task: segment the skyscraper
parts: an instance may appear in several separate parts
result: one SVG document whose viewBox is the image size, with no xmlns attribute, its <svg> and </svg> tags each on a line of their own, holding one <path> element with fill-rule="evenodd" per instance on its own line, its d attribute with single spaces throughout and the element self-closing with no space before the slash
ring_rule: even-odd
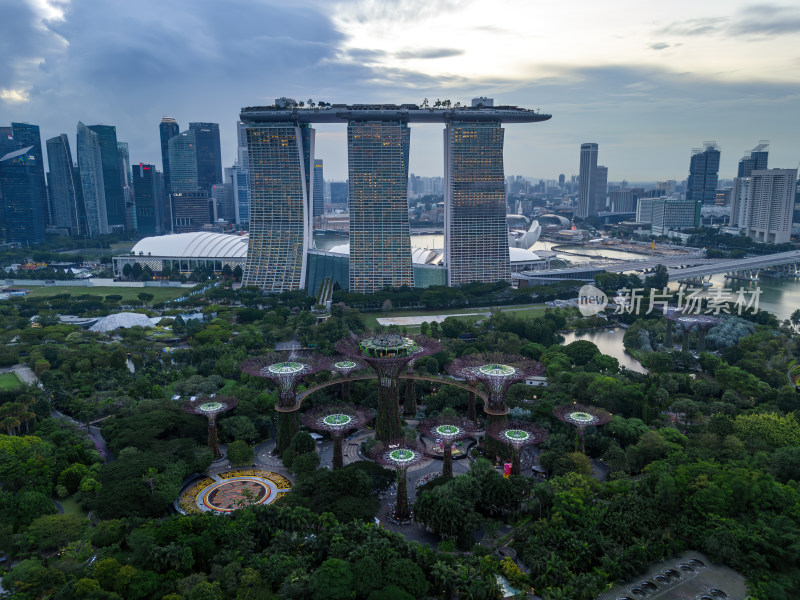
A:
<svg viewBox="0 0 800 600">
<path fill-rule="evenodd" d="M 686 199 L 698 201 L 705 205 L 714 205 L 716 201 L 716 191 L 721 152 L 715 141 L 705 141 L 703 149 L 693 149 L 690 164 L 690 170 L 687 185 Z"/>
<path fill-rule="evenodd" d="M 254 285 L 275 293 L 304 288 L 308 249 L 311 242 L 310 216 L 312 192 L 309 185 L 309 171 L 313 163 L 314 129 L 307 124 L 297 124 L 288 122 L 250 123 L 243 112 L 249 162 L 248 167 L 250 182 L 250 230 L 248 253 L 242 285 Z"/>
<path fill-rule="evenodd" d="M 319 159 L 314 159 L 313 184 L 313 217 L 321 216 L 324 212 L 324 187 L 323 164 L 323 160 Z"/>
<path fill-rule="evenodd" d="M 471 123 L 454 121 L 447 123 L 444 131 L 445 173 L 445 237 L 444 260 L 447 267 L 448 285 L 457 285 L 476 281 L 489 283 L 502 280 L 511 281 L 503 160 L 504 131 L 499 122 Z"/>
<path fill-rule="evenodd" d="M 40 243 L 45 240 L 45 204 L 41 202 L 42 178 L 43 169 L 34 146 L 27 146 L 8 153 L 0 158 L 0 187 L 2 191 L 3 205 L 2 211 L 4 235 L 6 242 L 17 242 L 27 245 Z"/>
<path fill-rule="evenodd" d="M 734 178 L 731 194 L 729 226 L 734 227 L 745 228 L 748 220 L 747 211 L 749 206 L 748 201 L 749 191 L 752 178 L 748 175 Z"/>
<path fill-rule="evenodd" d="M 197 143 L 195 130 L 191 129 L 173 136 L 168 143 L 168 148 L 170 175 L 170 193 L 177 193 L 188 191 L 195 191 L 199 189 L 198 170 L 196 150 Z"/>
<path fill-rule="evenodd" d="M 752 170 L 748 197 L 747 220 L 745 228 L 747 236 L 759 242 L 779 244 L 790 242 L 794 203 L 795 183 L 798 171 L 789 169 Z"/>
<path fill-rule="evenodd" d="M 115 126 L 101 125 L 93 125 L 87 127 L 96 134 L 101 154 L 106 216 L 109 231 L 124 230 L 126 223 L 123 177 Z"/>
<path fill-rule="evenodd" d="M 246 126 L 243 122 L 237 121 L 237 160 L 231 172 L 231 182 L 233 187 L 235 218 L 236 224 L 249 229 L 250 211 L 249 168 L 249 163 L 247 145 Z"/>
<path fill-rule="evenodd" d="M 49 180 L 50 202 L 52 217 L 51 225 L 67 229 L 71 235 L 86 235 L 87 230 L 85 209 L 80 192 L 80 180 L 76 175 L 67 134 L 62 134 L 46 141 L 49 167 Z"/>
<path fill-rule="evenodd" d="M 751 151 L 747 152 L 739 162 L 738 167 L 737 177 L 750 177 L 753 170 L 764 170 L 768 168 L 769 140 L 761 140 L 757 146 Z"/>
<path fill-rule="evenodd" d="M 576 216 L 580 218 L 584 218 L 596 215 L 595 204 L 595 173 L 597 168 L 598 150 L 598 143 L 585 143 L 581 145 L 580 153 L 579 182 L 579 191 L 578 204 Z"/>
<path fill-rule="evenodd" d="M 221 157 L 219 125 L 215 123 L 189 123 L 189 130 L 194 132 L 196 141 L 195 152 L 197 167 L 197 179 L 199 188 L 206 191 L 210 194 L 213 184 L 223 182 Z"/>
<path fill-rule="evenodd" d="M 171 189 L 170 185 L 169 145 L 168 145 L 169 140 L 180 132 L 179 126 L 176 120 L 171 117 L 164 116 L 159 126 L 162 163 L 162 170 L 165 190 L 168 195 Z"/>
<path fill-rule="evenodd" d="M 233 187 L 231 183 L 227 182 L 225 183 L 217 183 L 212 186 L 211 195 L 215 216 L 217 220 L 221 219 L 230 223 L 234 220 L 235 216 L 233 192 Z"/>
<path fill-rule="evenodd" d="M 135 208 L 135 200 L 132 188 L 131 177 L 131 167 L 129 153 L 129 146 L 127 142 L 117 142 L 119 160 L 125 210 L 125 229 L 129 231 L 137 230 L 137 216 Z"/>
<path fill-rule="evenodd" d="M 413 286 L 413 277 L 408 216 L 407 193 L 410 132 L 405 121 L 356 121 L 350 120 L 347 129 L 348 153 L 350 234 L 350 257 L 349 290 L 354 293 L 372 293 L 386 287 Z"/>
<path fill-rule="evenodd" d="M 92 238 L 100 234 L 107 234 L 109 230 L 106 209 L 104 178 L 102 156 L 99 138 L 98 134 L 79 121 L 77 129 L 77 147 L 80 176 L 87 221 L 87 235 Z"/>
<path fill-rule="evenodd" d="M 596 215 L 606 208 L 608 174 L 608 168 L 604 166 L 597 166 L 594 171 L 594 180 L 592 185 L 594 200 L 594 207 L 592 215 Z"/>
<path fill-rule="evenodd" d="M 140 163 L 132 168 L 132 187 L 135 200 L 136 223 L 137 231 L 143 235 L 156 235 L 162 231 L 159 209 L 159 198 L 160 194 L 158 188 L 159 182 L 154 165 Z"/>
<path fill-rule="evenodd" d="M 13 150 L 19 150 L 26 147 L 32 147 L 29 153 L 34 156 L 34 160 L 26 163 L 28 168 L 32 169 L 35 174 L 30 180 L 31 189 L 30 202 L 37 204 L 34 211 L 40 215 L 46 226 L 50 221 L 50 213 L 48 204 L 44 170 L 42 146 L 39 127 L 28 123 L 12 123 L 9 132 L 4 136 L 5 140 L 0 146 L 8 150 L 2 154 L 4 155 Z M 10 132 L 11 138 L 7 137 Z"/>
</svg>

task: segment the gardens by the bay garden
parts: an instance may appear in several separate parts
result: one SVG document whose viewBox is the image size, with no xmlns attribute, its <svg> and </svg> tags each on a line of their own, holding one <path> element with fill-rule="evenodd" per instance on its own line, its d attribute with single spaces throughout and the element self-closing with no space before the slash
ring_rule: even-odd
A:
<svg viewBox="0 0 800 600">
<path fill-rule="evenodd" d="M 227 290 L 222 286 L 195 294 L 179 306 L 157 305 L 152 311 L 172 333 L 169 354 L 158 337 L 139 327 L 98 334 L 52 321 L 37 329 L 26 325 L 34 314 L 48 315 L 66 302 L 79 315 L 81 299 L 34 297 L 0 303 L 0 336 L 5 336 L 3 364 L 28 369 L 38 384 L 0 392 L 0 548 L 7 558 L 1 584 L 17 598 L 187 599 L 292 598 L 332 599 L 495 598 L 502 588 L 547 599 L 594 599 L 612 588 L 624 596 L 676 584 L 683 562 L 700 559 L 704 578 L 722 564 L 744 575 L 751 599 L 787 599 L 800 585 L 800 398 L 792 378 L 800 353 L 796 325 L 766 317 L 717 316 L 693 321 L 678 314 L 620 315 L 616 327 L 626 326 L 625 345 L 650 373 L 628 371 L 586 339 L 563 345 L 558 332 L 596 324 L 567 309 L 544 309 L 533 315 L 498 311 L 477 323 L 454 316 L 418 329 L 382 328 L 354 309 L 335 305 L 327 321 L 315 320 L 300 295 L 263 296 L 254 289 Z M 189 311 L 207 315 L 201 319 L 183 319 Z"/>
</svg>

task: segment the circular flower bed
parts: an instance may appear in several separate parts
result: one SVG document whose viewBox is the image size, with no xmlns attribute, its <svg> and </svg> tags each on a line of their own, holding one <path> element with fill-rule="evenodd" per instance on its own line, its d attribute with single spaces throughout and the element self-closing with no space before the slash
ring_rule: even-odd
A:
<svg viewBox="0 0 800 600">
<path fill-rule="evenodd" d="M 274 472 L 258 469 L 237 469 L 218 474 L 214 477 L 206 477 L 182 491 L 177 502 L 179 510 L 185 514 L 207 512 L 228 513 L 239 508 L 257 504 L 265 504 L 273 502 L 288 492 L 292 484 L 287 478 Z"/>
</svg>

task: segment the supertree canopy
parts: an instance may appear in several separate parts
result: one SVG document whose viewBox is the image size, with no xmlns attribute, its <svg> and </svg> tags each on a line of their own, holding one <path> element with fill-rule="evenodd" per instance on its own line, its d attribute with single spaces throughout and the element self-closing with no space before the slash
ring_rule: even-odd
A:
<svg viewBox="0 0 800 600">
<path fill-rule="evenodd" d="M 539 362 L 519 356 L 496 353 L 488 354 L 475 354 L 464 356 L 453 361 L 447 366 L 447 370 L 452 376 L 465 379 L 470 382 L 481 383 L 488 392 L 489 398 L 484 410 L 489 416 L 501 416 L 508 413 L 508 409 L 505 405 L 505 395 L 510 386 L 530 376 L 539 375 L 544 372 L 544 366 Z"/>
<path fill-rule="evenodd" d="M 238 405 L 238 399 L 234 397 L 220 396 L 202 397 L 192 402 L 188 402 L 182 406 L 184 411 L 193 414 L 205 416 L 208 420 L 208 446 L 216 459 L 221 458 L 221 454 L 219 450 L 217 438 L 216 418 L 218 414 L 231 410 Z"/>
<path fill-rule="evenodd" d="M 327 367 L 327 363 L 325 359 L 314 354 L 307 354 L 300 356 L 288 355 L 284 353 L 273 353 L 266 355 L 247 359 L 240 364 L 241 371 L 252 376 L 260 377 L 271 380 L 278 389 L 279 400 L 275 407 L 278 414 L 278 428 L 275 453 L 282 453 L 288 446 L 292 438 L 299 431 L 299 424 L 296 412 L 300 408 L 296 395 L 296 388 L 302 378 Z"/>
<path fill-rule="evenodd" d="M 521 452 L 523 447 L 538 444 L 544 442 L 547 438 L 549 434 L 546 430 L 529 422 L 523 421 L 508 421 L 506 422 L 496 422 L 492 424 L 488 430 L 488 434 L 499 443 L 507 445 L 511 447 L 512 457 L 512 474 L 517 475 L 521 475 Z"/>
<path fill-rule="evenodd" d="M 406 439 L 399 439 L 385 443 L 377 443 L 370 454 L 371 458 L 380 464 L 391 468 L 395 468 L 397 473 L 397 497 L 392 516 L 399 521 L 407 521 L 411 519 L 411 514 L 408 501 L 407 486 L 407 471 L 411 467 L 427 460 L 420 446 L 416 440 L 412 442 Z"/>
<path fill-rule="evenodd" d="M 556 418 L 577 428 L 580 450 L 583 451 L 585 429 L 590 426 L 594 426 L 598 427 L 608 423 L 612 415 L 604 409 L 599 407 L 589 406 L 574 403 L 560 406 L 553 409 L 553 413 Z"/>
<path fill-rule="evenodd" d="M 418 428 L 422 435 L 432 440 L 442 440 L 443 461 L 442 476 L 451 478 L 453 474 L 452 461 L 452 445 L 455 441 L 472 436 L 476 431 L 474 423 L 469 418 L 441 416 L 424 420 L 419 423 Z"/>
<path fill-rule="evenodd" d="M 347 337 L 336 344 L 337 351 L 355 360 L 364 360 L 378 375 L 380 396 L 376 427 L 376 439 L 383 441 L 399 438 L 401 430 L 398 375 L 410 360 L 438 352 L 442 346 L 434 340 L 421 336 L 405 336 L 381 333 L 359 339 Z"/>
<path fill-rule="evenodd" d="M 320 432 L 330 432 L 334 442 L 333 469 L 341 468 L 343 464 L 343 458 L 342 439 L 347 432 L 354 430 L 363 426 L 373 418 L 369 411 L 350 405 L 323 405 L 310 410 L 304 413 L 302 420 L 305 426 Z"/>
<path fill-rule="evenodd" d="M 349 402 L 350 398 L 350 390 L 351 383 L 349 379 L 353 372 L 355 372 L 363 368 L 362 363 L 348 358 L 343 358 L 339 360 L 334 359 L 330 365 L 330 369 L 339 373 L 343 377 L 342 388 L 342 400 L 345 402 Z"/>
</svg>

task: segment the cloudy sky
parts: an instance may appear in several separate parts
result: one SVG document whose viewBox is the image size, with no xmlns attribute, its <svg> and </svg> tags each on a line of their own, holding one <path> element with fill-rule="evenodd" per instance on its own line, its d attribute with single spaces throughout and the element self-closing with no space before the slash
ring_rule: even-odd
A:
<svg viewBox="0 0 800 600">
<path fill-rule="evenodd" d="M 466 101 L 479 95 L 553 114 L 552 121 L 506 127 L 506 173 L 549 178 L 577 173 L 580 142 L 599 142 L 600 163 L 609 166 L 609 180 L 649 181 L 686 178 L 691 148 L 713 139 L 722 147 L 721 177 L 732 177 L 743 151 L 769 138 L 771 167 L 795 168 L 800 158 L 800 6 L 795 2 L 764 4 L 726 0 L 647 2 L 629 0 L 537 2 L 533 0 L 225 0 L 125 0 L 0 0 L 0 122 L 27 121 L 41 125 L 43 140 L 66 131 L 73 141 L 77 122 L 116 124 L 119 139 L 130 143 L 131 162 L 160 162 L 158 124 L 163 114 L 175 117 L 184 130 L 190 121 L 220 122 L 225 166 L 235 158 L 235 123 L 241 106 L 267 104 L 279 96 L 339 102 L 421 102 L 424 98 Z M 426 176 L 442 175 L 442 126 L 414 125 L 411 140 L 411 171 Z M 347 177 L 344 126 L 318 126 L 317 145 L 329 180 Z"/>
</svg>

